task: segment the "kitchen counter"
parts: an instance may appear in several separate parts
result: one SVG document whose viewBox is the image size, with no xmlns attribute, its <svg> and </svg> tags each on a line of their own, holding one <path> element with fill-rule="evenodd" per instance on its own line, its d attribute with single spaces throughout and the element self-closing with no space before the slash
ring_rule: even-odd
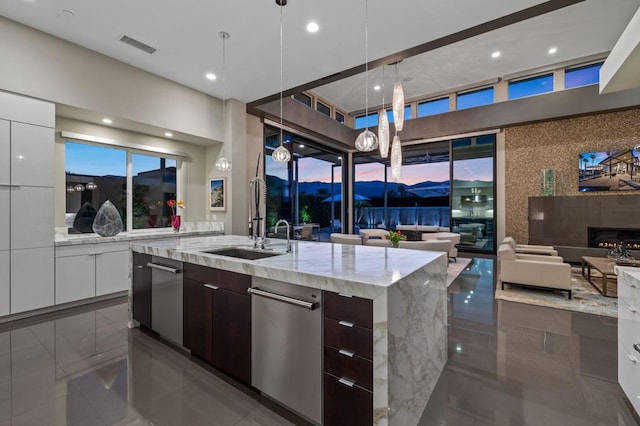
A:
<svg viewBox="0 0 640 426">
<path fill-rule="evenodd" d="M 306 241 L 293 241 L 293 253 L 285 253 L 286 241 L 273 239 L 268 242 L 267 248 L 282 255 L 255 260 L 246 260 L 202 252 L 227 247 L 252 247 L 253 243 L 245 236 L 214 236 L 197 238 L 169 238 L 160 240 L 131 243 L 132 251 L 244 274 L 373 300 L 374 372 L 374 425 L 417 425 L 446 361 L 447 328 L 446 279 L 448 260 L 444 253 L 378 247 L 346 245 Z"/>
<path fill-rule="evenodd" d="M 122 232 L 114 236 L 108 237 L 103 237 L 94 233 L 67 234 L 59 231 L 57 227 L 54 240 L 54 246 L 67 246 L 87 244 L 95 244 L 113 242 L 121 242 L 159 238 L 181 237 L 194 236 L 219 235 L 224 233 L 223 223 L 219 222 L 187 222 L 183 224 L 183 229 L 177 233 L 171 227 L 142 229 L 131 232 Z"/>
</svg>

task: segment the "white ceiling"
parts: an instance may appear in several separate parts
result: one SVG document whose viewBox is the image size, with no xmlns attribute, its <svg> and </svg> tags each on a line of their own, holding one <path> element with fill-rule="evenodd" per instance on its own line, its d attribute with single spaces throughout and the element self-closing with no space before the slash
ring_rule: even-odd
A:
<svg viewBox="0 0 640 426">
<path fill-rule="evenodd" d="M 214 96 L 249 102 L 280 92 L 280 53 L 279 30 L 280 9 L 273 0 L 236 0 L 224 2 L 213 0 L 0 0 L 0 15 L 43 31 Z M 563 10 L 422 55 L 420 59 L 403 61 L 400 68 L 404 78 L 420 69 L 422 73 L 411 76 L 413 83 L 422 82 L 424 87 L 408 85 L 407 93 L 427 93 L 563 60 L 610 50 L 634 12 L 640 5 L 640 0 L 590 0 Z M 290 0 L 284 10 L 284 89 L 294 87 L 364 63 L 364 1 L 324 0 L 318 1 Z M 369 60 L 376 59 L 543 2 L 539 0 L 394 0 L 369 0 Z M 324 96 L 349 111 L 364 107 L 364 85 L 355 76 L 351 82 L 337 83 L 335 90 L 319 89 Z M 206 71 L 222 74 L 222 44 L 218 31 L 227 31 L 232 37 L 227 41 L 226 80 L 207 81 L 204 77 Z M 150 55 L 118 41 L 124 33 L 158 49 L 154 54 Z M 320 24 L 320 32 L 308 34 L 304 26 L 312 19 Z M 555 58 L 547 58 L 545 51 L 551 45 L 558 45 L 559 51 Z M 505 51 L 500 62 L 490 60 L 489 54 L 496 49 Z"/>
</svg>

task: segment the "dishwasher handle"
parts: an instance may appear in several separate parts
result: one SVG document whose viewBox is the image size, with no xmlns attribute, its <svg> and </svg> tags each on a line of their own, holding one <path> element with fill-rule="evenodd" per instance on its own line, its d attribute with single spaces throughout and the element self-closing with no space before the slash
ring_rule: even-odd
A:
<svg viewBox="0 0 640 426">
<path fill-rule="evenodd" d="M 181 272 L 181 270 L 179 269 L 166 266 L 150 262 L 148 262 L 146 266 L 150 268 L 157 269 L 166 272 L 171 272 L 169 273 L 177 274 Z"/>
<path fill-rule="evenodd" d="M 319 302 L 310 302 L 275 293 L 270 292 L 256 288 L 248 288 L 247 291 L 249 294 L 263 297 L 278 301 L 287 303 L 310 310 L 315 310 L 319 306 Z"/>
</svg>

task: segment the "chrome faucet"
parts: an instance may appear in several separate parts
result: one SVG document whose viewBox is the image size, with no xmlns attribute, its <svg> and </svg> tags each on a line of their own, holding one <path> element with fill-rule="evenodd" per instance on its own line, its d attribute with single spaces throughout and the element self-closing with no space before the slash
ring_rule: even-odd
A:
<svg viewBox="0 0 640 426">
<path fill-rule="evenodd" d="M 254 248 L 258 248 L 265 249 L 266 224 L 264 218 L 260 216 L 261 204 L 266 203 L 266 184 L 263 178 L 257 176 L 250 181 L 250 203 L 249 207 L 250 211 L 250 219 L 252 226 L 252 235 L 254 242 Z M 255 206 L 255 211 L 252 210 Z"/>
<path fill-rule="evenodd" d="M 286 227 L 287 247 L 286 252 L 288 253 L 292 252 L 292 248 L 290 238 L 290 226 L 289 222 L 283 219 L 281 219 L 276 222 L 274 229 L 274 232 L 277 234 L 280 223 L 284 223 Z"/>
</svg>

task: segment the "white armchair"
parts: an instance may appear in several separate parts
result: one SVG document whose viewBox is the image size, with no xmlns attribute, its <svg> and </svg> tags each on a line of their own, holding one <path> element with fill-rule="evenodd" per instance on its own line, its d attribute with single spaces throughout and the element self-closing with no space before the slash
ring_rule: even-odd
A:
<svg viewBox="0 0 640 426">
<path fill-rule="evenodd" d="M 458 250 L 456 245 L 460 242 L 461 235 L 457 233 L 445 232 L 439 232 L 435 233 L 422 233 L 422 241 L 445 240 L 450 241 L 449 257 L 455 261 L 456 263 L 457 259 Z"/>
<path fill-rule="evenodd" d="M 558 254 L 557 250 L 555 250 L 553 246 L 533 245 L 517 244 L 514 238 L 510 237 L 505 237 L 503 240 L 503 244 L 507 244 L 511 246 L 517 253 L 526 253 L 544 255 L 557 256 Z"/>
<path fill-rule="evenodd" d="M 389 240 L 385 240 L 388 234 L 388 231 L 381 229 L 360 229 L 359 234 L 362 238 L 362 244 L 364 245 L 391 246 L 391 242 Z M 388 243 L 384 243 L 379 240 L 386 241 Z"/>
<path fill-rule="evenodd" d="M 572 296 L 571 287 L 571 269 L 569 263 L 564 263 L 561 257 L 545 255 L 519 254 L 508 244 L 501 244 L 498 250 L 498 256 L 499 278 L 504 291 L 504 284 L 518 284 L 537 287 L 557 289 L 567 291 L 569 300 Z"/>
<path fill-rule="evenodd" d="M 362 245 L 362 238 L 358 235 L 351 234 L 331 233 L 330 238 L 331 243 L 335 243 L 353 245 Z"/>
</svg>

